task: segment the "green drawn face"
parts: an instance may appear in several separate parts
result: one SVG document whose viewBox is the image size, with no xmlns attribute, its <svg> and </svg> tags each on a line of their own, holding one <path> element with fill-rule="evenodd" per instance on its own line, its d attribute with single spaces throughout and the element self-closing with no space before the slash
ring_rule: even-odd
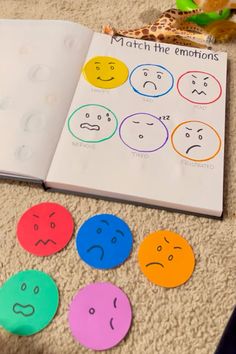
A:
<svg viewBox="0 0 236 354">
<path fill-rule="evenodd" d="M 0 289 L 0 325 L 8 331 L 21 336 L 28 336 L 40 331 L 50 323 L 54 316 L 57 310 L 59 302 L 59 295 L 57 287 L 52 278 L 43 272 L 35 270 L 26 270 L 15 274 L 4 283 Z"/>
</svg>

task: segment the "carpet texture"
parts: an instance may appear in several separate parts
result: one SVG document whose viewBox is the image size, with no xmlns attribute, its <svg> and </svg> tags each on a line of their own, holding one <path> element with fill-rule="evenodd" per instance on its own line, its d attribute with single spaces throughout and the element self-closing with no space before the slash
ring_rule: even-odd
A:
<svg viewBox="0 0 236 354">
<path fill-rule="evenodd" d="M 236 210 L 235 206 L 236 192 L 236 156 L 235 152 L 236 140 L 236 107 L 234 97 L 236 96 L 235 75 L 236 68 L 235 43 L 217 45 L 216 49 L 228 51 L 229 58 L 226 140 L 225 189 L 225 212 L 223 221 L 214 220 L 133 206 L 96 200 L 69 195 L 46 193 L 39 187 L 24 183 L 0 181 L 0 285 L 15 272 L 25 269 L 38 269 L 49 273 L 57 282 L 60 293 L 60 305 L 56 316 L 51 324 L 43 331 L 31 337 L 15 337 L 0 328 L 0 354 L 42 354 L 66 354 L 91 352 L 76 343 L 71 335 L 67 321 L 67 310 L 72 297 L 78 289 L 93 281 L 110 281 L 123 289 L 128 295 L 133 306 L 133 324 L 130 332 L 122 343 L 107 353 L 157 354 L 213 354 L 229 317 L 236 303 Z M 105 271 L 93 270 L 80 260 L 75 251 L 74 238 L 65 249 L 57 254 L 47 258 L 39 258 L 24 251 L 16 241 L 16 224 L 22 213 L 32 205 L 44 201 L 52 201 L 60 203 L 69 209 L 74 218 L 76 229 L 89 217 L 97 213 L 113 213 L 124 219 L 132 229 L 134 237 L 134 245 L 132 255 L 125 264 L 115 270 Z M 123 0 L 39 0 L 0 0 L 0 18 L 44 19 L 63 19 L 78 22 L 100 32 L 102 24 L 109 23 L 121 28 L 137 27 L 155 19 L 159 13 L 174 5 L 174 1 L 164 0 L 129 1 Z M 153 285 L 141 274 L 137 262 L 138 246 L 145 235 L 159 229 L 170 229 L 183 235 L 193 247 L 196 257 L 196 266 L 193 276 L 185 285 L 175 289 L 164 289 Z"/>
</svg>

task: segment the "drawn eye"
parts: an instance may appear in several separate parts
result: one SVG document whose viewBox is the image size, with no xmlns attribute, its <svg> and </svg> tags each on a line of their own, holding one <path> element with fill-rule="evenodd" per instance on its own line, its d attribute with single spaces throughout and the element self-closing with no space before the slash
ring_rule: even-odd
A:
<svg viewBox="0 0 236 354">
<path fill-rule="evenodd" d="M 100 67 L 96 66 L 96 70 L 100 70 Z"/>
<path fill-rule="evenodd" d="M 109 123 L 111 120 L 110 116 L 108 119 Z"/>
<path fill-rule="evenodd" d="M 90 308 L 89 311 L 89 312 L 92 316 L 95 312 L 95 309 L 94 308 Z"/>
<path fill-rule="evenodd" d="M 101 120 L 102 116 L 101 118 L 101 115 L 98 115 L 97 118 L 99 120 Z"/>
<path fill-rule="evenodd" d="M 110 69 L 113 70 L 114 70 L 114 66 L 110 66 Z"/>
<path fill-rule="evenodd" d="M 202 140 L 204 138 L 202 137 L 204 136 L 200 135 L 198 136 L 199 140 Z"/>
<path fill-rule="evenodd" d="M 147 76 L 149 74 L 146 72 L 144 72 L 144 76 Z"/>
<path fill-rule="evenodd" d="M 159 73 L 157 76 L 158 79 L 161 79 L 162 77 Z"/>
<path fill-rule="evenodd" d="M 50 222 L 50 227 L 54 229 L 56 225 L 55 224 L 54 222 Z"/>
<path fill-rule="evenodd" d="M 34 224 L 34 229 L 36 232 L 39 228 L 38 224 Z"/>
<path fill-rule="evenodd" d="M 172 261 L 173 259 L 173 255 L 170 255 L 168 258 L 169 261 Z"/>
<path fill-rule="evenodd" d="M 184 135 L 188 138 L 191 136 L 189 135 L 191 134 L 187 133 Z"/>
<path fill-rule="evenodd" d="M 40 287 L 36 286 L 33 291 L 34 291 L 34 294 L 38 294 L 39 292 L 39 288 Z"/>
<path fill-rule="evenodd" d="M 209 85 L 205 82 L 204 85 L 206 87 Z"/>
<path fill-rule="evenodd" d="M 194 85 L 197 83 L 193 80 L 192 83 Z"/>
<path fill-rule="evenodd" d="M 21 286 L 21 290 L 24 291 L 25 291 L 27 286 L 26 287 L 26 283 L 23 283 Z"/>
<path fill-rule="evenodd" d="M 111 240 L 111 241 L 114 245 L 117 241 L 117 238 L 115 237 L 114 236 Z"/>
<path fill-rule="evenodd" d="M 99 234 L 103 233 L 102 232 L 102 229 L 101 228 L 97 228 L 96 232 Z"/>
<path fill-rule="evenodd" d="M 89 118 L 90 114 L 89 116 L 89 113 L 86 113 L 85 116 L 87 118 Z"/>
<path fill-rule="evenodd" d="M 157 251 L 159 251 L 159 253 L 162 249 L 162 246 L 161 245 L 157 247 Z"/>
</svg>

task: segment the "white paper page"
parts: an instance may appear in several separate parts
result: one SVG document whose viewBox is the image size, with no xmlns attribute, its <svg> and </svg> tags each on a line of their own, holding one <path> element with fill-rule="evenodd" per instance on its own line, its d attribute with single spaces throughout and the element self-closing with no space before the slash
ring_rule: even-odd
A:
<svg viewBox="0 0 236 354">
<path fill-rule="evenodd" d="M 92 31 L 75 23 L 63 21 L 33 20 L 0 20 L 0 46 L 1 50 L 0 61 L 0 168 L 2 172 L 25 176 L 29 176 L 40 179 L 45 178 L 71 103 L 80 73 L 80 69 L 86 55 L 92 35 Z"/>
<path fill-rule="evenodd" d="M 129 79 L 122 85 L 113 89 L 102 89 L 93 86 L 81 76 L 47 179 L 47 185 L 61 188 L 134 201 L 211 215 L 220 216 L 222 212 L 223 194 L 223 175 L 226 78 L 227 53 L 216 53 L 199 49 L 174 46 L 125 38 L 114 39 L 103 34 L 95 34 L 91 43 L 86 61 L 97 56 L 110 56 L 123 61 L 129 69 Z M 114 112 L 118 120 L 118 127 L 114 135 L 109 139 L 95 143 L 81 141 L 89 131 L 81 133 L 80 124 L 86 121 L 85 109 L 93 115 L 91 108 L 79 108 L 88 104 L 96 104 L 104 106 Z M 102 120 L 107 112 L 101 107 Z M 173 74 L 174 84 L 170 75 L 165 69 Z M 148 77 L 143 73 L 148 71 Z M 149 97 L 154 94 L 159 97 Z M 171 136 L 175 130 L 176 135 Z"/>
</svg>

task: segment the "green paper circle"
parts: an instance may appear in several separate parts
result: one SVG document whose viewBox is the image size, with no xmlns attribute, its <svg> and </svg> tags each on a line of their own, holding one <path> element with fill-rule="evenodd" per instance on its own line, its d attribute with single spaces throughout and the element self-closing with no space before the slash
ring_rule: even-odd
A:
<svg viewBox="0 0 236 354">
<path fill-rule="evenodd" d="M 40 331 L 48 325 L 52 320 L 57 310 L 59 302 L 59 294 L 57 286 L 52 278 L 45 273 L 37 270 L 26 270 L 17 273 L 11 277 L 4 283 L 0 289 L 0 325 L 5 329 L 11 333 L 22 336 L 28 336 Z"/>
<path fill-rule="evenodd" d="M 201 26 L 207 25 L 217 20 L 222 20 L 226 19 L 230 16 L 231 12 L 229 9 L 224 9 L 223 11 L 217 12 L 205 13 L 196 15 L 189 17 L 188 21 L 193 22 Z M 197 9 L 198 7 L 193 0 L 176 0 L 176 4 L 177 8 L 178 9 L 182 11 L 191 11 Z"/>
</svg>

